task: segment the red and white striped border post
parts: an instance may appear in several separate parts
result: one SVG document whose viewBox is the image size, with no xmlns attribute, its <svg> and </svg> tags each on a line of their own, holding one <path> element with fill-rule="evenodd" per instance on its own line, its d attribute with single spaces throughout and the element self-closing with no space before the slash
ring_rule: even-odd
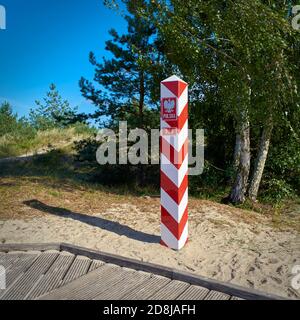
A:
<svg viewBox="0 0 300 320">
<path fill-rule="evenodd" d="M 173 76 L 161 82 L 161 135 L 160 139 L 161 155 L 161 168 L 160 172 L 161 176 L 161 244 L 176 250 L 183 248 L 187 241 L 188 237 L 188 84 L 175 76 Z"/>
</svg>

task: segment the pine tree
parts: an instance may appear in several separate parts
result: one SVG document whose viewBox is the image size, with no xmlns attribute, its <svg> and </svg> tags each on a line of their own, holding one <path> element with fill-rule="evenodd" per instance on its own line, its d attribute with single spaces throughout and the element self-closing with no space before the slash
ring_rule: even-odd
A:
<svg viewBox="0 0 300 320">
<path fill-rule="evenodd" d="M 13 111 L 11 105 L 7 102 L 3 102 L 0 107 L 0 136 L 4 136 L 2 135 L 13 133 L 13 132 L 17 125 L 17 115 L 13 113 Z"/>
<path fill-rule="evenodd" d="M 157 112 L 157 107 L 153 101 L 157 101 L 152 94 L 154 84 L 158 87 L 158 83 L 154 83 L 153 76 L 157 68 L 157 54 L 155 46 L 155 36 L 156 30 L 150 23 L 138 16 L 135 10 L 135 6 L 138 2 L 139 6 L 143 6 L 146 1 L 125 1 L 129 15 L 125 17 L 128 24 L 128 33 L 121 36 L 113 29 L 109 32 L 113 39 L 106 42 L 106 50 L 112 54 L 113 58 L 109 59 L 104 58 L 101 63 L 97 62 L 94 53 L 90 53 L 90 61 L 95 68 L 94 83 L 83 78 L 80 81 L 81 92 L 85 98 L 91 101 L 98 109 L 92 117 L 100 121 L 103 119 L 110 121 L 110 125 L 116 125 L 119 120 L 128 120 L 128 126 L 144 128 L 152 126 L 153 121 L 158 123 L 159 116 L 154 117 L 153 113 Z"/>
<path fill-rule="evenodd" d="M 65 118 L 75 114 L 76 108 L 71 108 L 68 101 L 63 99 L 56 88 L 56 84 L 51 84 L 49 90 L 46 95 L 42 102 L 40 101 L 36 101 L 36 108 L 30 110 L 29 118 L 30 122 L 36 129 L 41 130 L 45 130 L 58 127 L 58 128 L 65 127 L 64 118 Z"/>
</svg>

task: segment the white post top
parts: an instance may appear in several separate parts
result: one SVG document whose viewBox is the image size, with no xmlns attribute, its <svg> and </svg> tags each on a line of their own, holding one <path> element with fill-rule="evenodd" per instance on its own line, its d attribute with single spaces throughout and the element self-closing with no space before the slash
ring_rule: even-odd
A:
<svg viewBox="0 0 300 320">
<path fill-rule="evenodd" d="M 173 82 L 177 81 L 187 84 L 187 83 L 175 75 L 172 75 L 172 76 L 162 81 L 163 82 Z"/>
</svg>

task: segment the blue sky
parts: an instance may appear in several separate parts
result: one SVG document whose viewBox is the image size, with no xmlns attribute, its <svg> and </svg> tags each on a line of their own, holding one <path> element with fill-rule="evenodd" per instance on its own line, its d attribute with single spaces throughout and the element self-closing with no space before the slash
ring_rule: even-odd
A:
<svg viewBox="0 0 300 320">
<path fill-rule="evenodd" d="M 88 112 L 94 110 L 93 106 L 81 96 L 78 84 L 79 79 L 83 76 L 89 79 L 93 78 L 94 70 L 88 59 L 89 52 L 93 51 L 99 59 L 109 54 L 105 49 L 105 41 L 110 39 L 108 32 L 112 27 L 120 33 L 126 32 L 126 23 L 120 14 L 105 7 L 102 0 L 0 0 L 0 5 L 4 5 L 6 9 L 7 27 L 6 31 L 0 30 L 0 101 L 7 100 L 12 103 L 14 109 L 20 116 L 27 115 L 30 108 L 34 106 L 34 101 L 44 97 L 50 83 L 55 83 L 63 98 L 68 99 L 72 105 L 78 106 L 80 111 Z"/>
</svg>

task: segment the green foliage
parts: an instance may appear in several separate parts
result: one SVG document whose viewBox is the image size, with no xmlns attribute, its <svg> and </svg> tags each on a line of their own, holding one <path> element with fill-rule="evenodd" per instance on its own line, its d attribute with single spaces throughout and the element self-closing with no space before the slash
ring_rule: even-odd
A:
<svg viewBox="0 0 300 320">
<path fill-rule="evenodd" d="M 141 178 L 143 181 L 143 188 L 148 186 L 158 191 L 159 187 L 159 166 L 157 165 L 137 166 L 129 164 L 125 165 L 118 165 L 120 164 L 113 165 L 109 164 L 100 166 L 96 160 L 96 153 L 101 143 L 94 137 L 92 137 L 76 142 L 74 148 L 76 152 L 75 160 L 82 163 L 88 168 L 89 168 L 87 176 L 88 180 L 106 185 L 113 186 L 121 185 L 130 187 L 131 186 L 135 187 L 141 184 Z M 119 146 L 117 143 L 117 159 L 119 155 L 118 150 Z M 129 142 L 128 147 L 131 146 Z M 142 173 L 143 178 L 140 177 Z"/>
<path fill-rule="evenodd" d="M 13 113 L 11 105 L 7 102 L 4 102 L 0 107 L 0 136 L 13 133 L 16 129 L 18 125 L 17 115 Z"/>
<path fill-rule="evenodd" d="M 283 201 L 285 197 L 289 197 L 297 195 L 300 196 L 300 157 L 299 140 L 295 134 L 287 126 L 277 127 L 273 138 L 269 156 L 266 165 L 265 174 L 262 182 L 261 197 L 269 200 L 273 200 L 277 202 Z"/>
<path fill-rule="evenodd" d="M 18 118 L 17 114 L 14 114 L 11 106 L 8 102 L 4 102 L 0 107 L 0 137 L 7 135 L 21 138 L 28 139 L 32 138 L 35 134 L 35 130 L 31 127 L 26 118 Z"/>
<path fill-rule="evenodd" d="M 0 107 L 0 158 L 19 154 L 19 150 L 26 150 L 30 148 L 31 142 L 36 136 L 36 131 L 28 122 L 25 118 L 18 119 L 17 114 L 14 114 L 12 108 L 10 104 L 5 101 Z"/>
<path fill-rule="evenodd" d="M 226 171 L 231 167 L 230 156 L 233 152 L 234 136 L 239 130 L 245 114 L 249 115 L 253 160 L 260 139 L 261 129 L 267 126 L 287 126 L 299 132 L 299 95 L 298 91 L 300 68 L 299 58 L 300 34 L 294 31 L 288 18 L 291 3 L 274 1 L 247 0 L 231 1 L 207 0 L 170 1 L 158 0 L 149 2 L 147 8 L 139 7 L 140 14 L 153 22 L 163 43 L 163 53 L 170 62 L 176 66 L 186 81 L 190 83 L 191 108 L 190 109 L 191 127 L 196 129 L 199 125 L 205 128 L 207 149 L 206 158 L 211 162 Z M 296 154 L 287 150 L 283 154 L 285 160 L 278 158 L 280 154 L 273 143 L 270 148 L 277 154 L 277 165 L 285 166 L 285 162 L 289 159 L 291 174 L 286 166 L 286 176 L 282 178 L 289 185 L 292 179 L 294 185 L 299 178 L 296 172 L 299 164 L 294 161 Z M 267 173 L 265 178 L 273 180 Z M 276 169 L 278 178 L 281 173 Z"/>
<path fill-rule="evenodd" d="M 84 162 L 90 162 L 92 166 L 96 166 L 96 154 L 97 150 L 100 145 L 99 142 L 96 141 L 95 136 L 94 137 L 90 137 L 86 139 L 75 142 L 74 148 L 76 151 L 76 157 L 77 161 Z"/>
<path fill-rule="evenodd" d="M 38 130 L 46 130 L 56 128 L 61 128 L 66 127 L 65 118 L 68 118 L 74 116 L 77 108 L 71 108 L 69 103 L 67 100 L 63 100 L 61 96 L 57 90 L 55 85 L 51 84 L 46 96 L 42 101 L 44 102 L 36 101 L 36 108 L 30 110 L 29 119 L 32 126 Z"/>
<path fill-rule="evenodd" d="M 294 193 L 291 187 L 285 180 L 279 179 L 269 179 L 271 180 L 267 180 L 264 186 L 266 188 L 263 194 L 262 198 L 267 201 L 270 202 L 277 204 L 281 203 L 284 200 L 293 196 L 294 196 Z"/>
<path fill-rule="evenodd" d="M 45 154 L 39 155 L 33 158 L 33 163 L 32 161 L 33 166 L 37 167 L 37 168 L 41 167 L 46 170 L 52 170 L 59 165 L 61 167 L 63 166 L 68 158 L 68 156 L 63 150 L 59 149 L 55 149 L 51 150 Z"/>
<path fill-rule="evenodd" d="M 86 135 L 91 136 L 95 134 L 96 134 L 97 131 L 96 128 L 92 127 L 85 123 L 78 122 L 73 125 L 69 127 L 72 128 L 74 128 L 74 131 L 76 135 Z"/>
</svg>

